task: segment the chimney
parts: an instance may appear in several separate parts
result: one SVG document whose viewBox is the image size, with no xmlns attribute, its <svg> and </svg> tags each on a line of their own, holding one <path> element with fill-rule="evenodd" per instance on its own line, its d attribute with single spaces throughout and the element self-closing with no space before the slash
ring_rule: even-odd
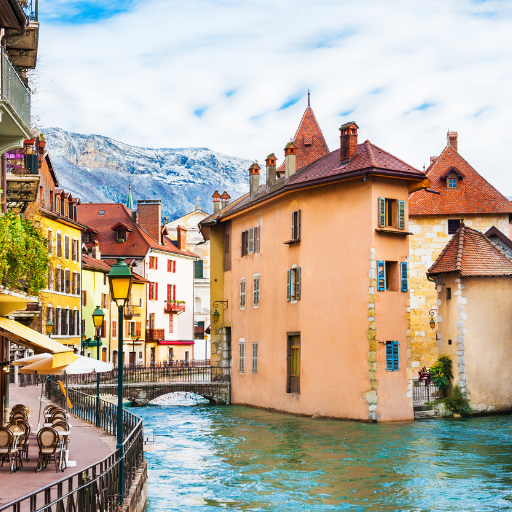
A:
<svg viewBox="0 0 512 512">
<path fill-rule="evenodd" d="M 160 244 L 162 240 L 161 235 L 161 201 L 159 198 L 154 200 L 140 200 L 137 202 L 138 210 L 138 224 L 152 237 Z"/>
<path fill-rule="evenodd" d="M 447 145 L 450 145 L 457 153 L 458 151 L 458 134 L 459 133 L 455 132 L 448 131 L 447 136 Z"/>
<path fill-rule="evenodd" d="M 91 251 L 91 256 L 92 258 L 100 260 L 101 259 L 101 255 L 99 245 L 99 241 L 95 240 L 94 239 L 93 244 Z"/>
<path fill-rule="evenodd" d="M 221 206 L 222 208 L 226 207 L 229 203 L 230 199 L 230 197 L 227 192 L 225 190 L 220 199 L 221 199 Z"/>
<path fill-rule="evenodd" d="M 358 151 L 357 136 L 358 125 L 354 122 L 346 123 L 340 127 L 340 161 L 344 161 L 349 159 L 356 155 Z"/>
<path fill-rule="evenodd" d="M 438 158 L 438 156 L 431 156 L 430 159 L 430 165 L 433 165 L 436 161 Z"/>
<path fill-rule="evenodd" d="M 285 147 L 285 180 L 295 173 L 296 169 L 296 147 L 293 142 L 289 142 Z"/>
<path fill-rule="evenodd" d="M 177 228 L 177 248 L 180 250 L 187 250 L 186 243 L 186 236 L 187 232 L 186 228 L 181 228 L 183 227 L 179 226 Z"/>
<path fill-rule="evenodd" d="M 257 194 L 259 190 L 259 186 L 260 168 L 257 163 L 253 163 L 250 167 L 249 169 L 250 191 L 250 195 L 251 197 Z"/>
<path fill-rule="evenodd" d="M 220 208 L 220 201 L 221 197 L 218 191 L 217 189 L 212 196 L 213 199 L 214 213 L 218 212 Z"/>
<path fill-rule="evenodd" d="M 272 153 L 267 156 L 266 161 L 266 184 L 267 188 L 272 187 L 276 182 L 276 158 L 274 153 Z"/>
</svg>

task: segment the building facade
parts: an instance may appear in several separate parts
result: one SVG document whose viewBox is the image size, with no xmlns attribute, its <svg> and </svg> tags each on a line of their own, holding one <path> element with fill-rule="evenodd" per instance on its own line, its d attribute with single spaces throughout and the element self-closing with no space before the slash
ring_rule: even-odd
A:
<svg viewBox="0 0 512 512">
<path fill-rule="evenodd" d="M 482 177 L 458 152 L 458 135 L 454 132 L 449 132 L 446 146 L 438 157 L 432 157 L 430 165 L 426 173 L 432 184 L 428 190 L 417 191 L 409 197 L 409 229 L 412 234 L 410 238 L 409 268 L 410 284 L 410 330 L 411 362 L 413 377 L 417 378 L 419 370 L 424 367 L 430 367 L 437 359 L 439 352 L 439 342 L 436 331 L 429 326 L 430 318 L 436 320 L 438 307 L 436 285 L 427 279 L 427 271 L 453 236 L 462 222 L 467 226 L 484 233 L 494 226 L 506 236 L 509 236 L 509 223 L 512 212 L 512 203 Z"/>
<path fill-rule="evenodd" d="M 424 174 L 367 141 L 357 144 L 358 128 L 354 122 L 340 127 L 340 148 L 296 169 L 297 147 L 293 141 L 285 147 L 284 177 L 277 178 L 275 157 L 272 153 L 266 160 L 267 184 L 259 186 L 259 165 L 253 164 L 249 171 L 250 193 L 222 208 L 200 224 L 202 233 L 211 243 L 211 302 L 224 301 L 216 324 L 212 319 L 212 364 L 231 366 L 231 401 L 236 403 L 301 414 L 372 421 L 413 420 L 412 386 L 409 382 L 407 327 L 408 194 L 412 191 L 430 185 Z M 330 239 L 328 247 L 321 241 Z"/>
</svg>

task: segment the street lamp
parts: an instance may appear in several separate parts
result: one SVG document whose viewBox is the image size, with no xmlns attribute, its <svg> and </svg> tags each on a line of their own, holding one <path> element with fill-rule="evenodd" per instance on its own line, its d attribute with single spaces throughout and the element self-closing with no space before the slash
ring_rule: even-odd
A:
<svg viewBox="0 0 512 512">
<path fill-rule="evenodd" d="M 125 262 L 124 258 L 119 258 L 116 264 L 113 265 L 108 275 L 111 295 L 112 300 L 116 302 L 118 309 L 118 392 L 117 419 L 117 448 L 119 455 L 119 501 L 122 506 L 124 494 L 124 476 L 123 467 L 124 463 L 123 446 L 123 335 L 124 307 L 130 296 L 133 279 L 133 275 L 130 268 Z"/>
<path fill-rule="evenodd" d="M 95 337 L 97 352 L 97 360 L 100 361 L 100 353 L 99 349 L 101 344 L 101 338 L 99 329 L 103 326 L 104 316 L 105 316 L 103 310 L 98 306 L 94 311 L 92 315 L 93 322 L 95 329 Z M 96 410 L 96 426 L 99 427 L 99 420 L 100 388 L 100 376 L 98 371 L 97 374 L 97 387 Z"/>
<path fill-rule="evenodd" d="M 53 333 L 54 325 L 53 321 L 50 319 L 49 319 L 46 324 L 46 332 L 49 338 L 50 337 L 51 339 L 51 334 Z"/>
</svg>

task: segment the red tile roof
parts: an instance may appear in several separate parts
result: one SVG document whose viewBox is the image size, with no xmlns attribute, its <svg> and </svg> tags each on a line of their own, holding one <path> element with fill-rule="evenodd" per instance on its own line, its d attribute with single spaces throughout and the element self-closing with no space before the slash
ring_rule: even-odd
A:
<svg viewBox="0 0 512 512">
<path fill-rule="evenodd" d="M 512 275 L 512 259 L 507 256 L 500 248 L 480 232 L 462 225 L 453 236 L 429 270 L 429 273 L 434 275 L 447 272 L 457 272 L 462 276 L 495 276 Z"/>
<path fill-rule="evenodd" d="M 97 232 L 94 237 L 100 244 L 102 257 L 106 258 L 115 256 L 143 258 L 151 248 L 177 255 L 186 256 L 197 258 L 198 256 L 187 250 L 179 250 L 168 237 L 164 237 L 165 245 L 161 245 L 132 219 L 132 212 L 124 204 L 116 203 L 88 203 L 77 206 L 78 219 L 85 224 L 94 228 Z M 117 223 L 122 223 L 133 231 L 128 234 L 126 242 L 117 242 L 117 233 L 110 228 Z M 103 210 L 102 216 L 98 213 Z"/>
<path fill-rule="evenodd" d="M 433 194 L 423 190 L 415 192 L 409 197 L 409 215 L 434 215 L 512 213 L 512 203 L 489 183 L 465 160 L 448 144 L 437 160 L 427 169 L 426 173 L 432 184 L 430 189 L 439 192 L 439 194 Z M 463 175 L 457 181 L 457 189 L 447 189 L 446 174 L 453 168 Z"/>
<path fill-rule="evenodd" d="M 296 168 L 298 169 L 328 154 L 329 150 L 323 134 L 312 109 L 309 105 L 305 111 L 301 120 L 293 141 L 296 148 Z M 278 174 L 285 171 L 284 161 L 277 170 Z"/>
<path fill-rule="evenodd" d="M 83 268 L 91 268 L 105 272 L 110 272 L 112 266 L 106 262 L 102 260 L 97 259 L 84 254 L 82 254 L 82 264 Z"/>
</svg>

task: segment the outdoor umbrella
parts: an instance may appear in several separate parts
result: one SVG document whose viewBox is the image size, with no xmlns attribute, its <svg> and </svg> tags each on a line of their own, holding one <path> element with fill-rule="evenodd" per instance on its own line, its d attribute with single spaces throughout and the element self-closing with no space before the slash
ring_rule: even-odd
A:
<svg viewBox="0 0 512 512">
<path fill-rule="evenodd" d="M 19 359 L 12 362 L 11 364 L 18 366 L 23 366 L 37 362 L 41 360 L 46 359 L 52 357 L 52 354 L 48 353 L 43 353 L 41 354 L 37 354 Z"/>
<path fill-rule="evenodd" d="M 66 375 L 66 398 L 68 395 L 68 382 L 67 375 L 74 374 L 92 373 L 93 371 L 100 372 L 111 371 L 113 367 L 112 364 L 87 357 L 74 355 L 74 360 L 65 366 L 53 367 L 53 363 L 52 359 L 47 358 L 26 366 L 20 369 L 20 373 L 36 373 L 42 375 Z M 38 425 L 38 430 L 40 423 L 40 414 L 39 412 Z M 67 411 L 67 398 L 66 400 L 66 413 Z"/>
</svg>

